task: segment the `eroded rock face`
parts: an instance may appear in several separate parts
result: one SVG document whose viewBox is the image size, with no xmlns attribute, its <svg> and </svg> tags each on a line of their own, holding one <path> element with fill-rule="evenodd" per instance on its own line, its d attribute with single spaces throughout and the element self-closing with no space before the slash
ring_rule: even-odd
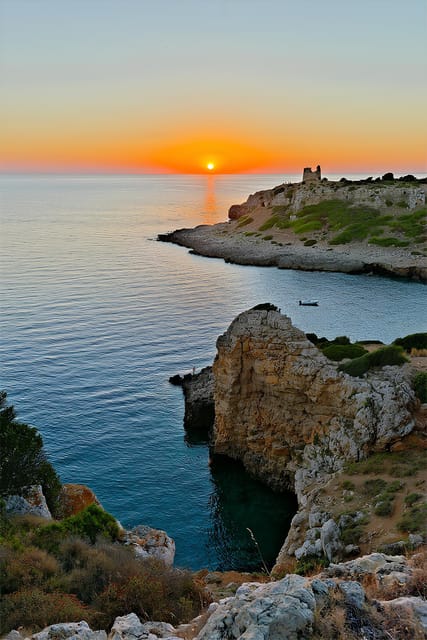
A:
<svg viewBox="0 0 427 640">
<path fill-rule="evenodd" d="M 319 349 L 308 340 L 303 332 L 293 326 L 290 319 L 276 310 L 255 308 L 239 315 L 217 342 L 218 353 L 213 366 L 215 407 L 215 423 L 212 442 L 214 452 L 242 461 L 246 469 L 275 489 L 295 489 L 300 509 L 299 518 L 293 521 L 284 552 L 292 555 L 304 541 L 298 531 L 305 529 L 321 484 L 342 468 L 346 461 L 358 461 L 377 449 L 382 451 L 414 428 L 413 412 L 415 399 L 410 380 L 410 370 L 405 367 L 387 367 L 362 379 L 352 377 L 338 370 L 336 365 L 327 359 Z"/>
<path fill-rule="evenodd" d="M 198 373 L 186 375 L 182 380 L 182 384 L 185 400 L 185 409 L 184 424 L 187 429 L 193 429 L 202 430 L 206 432 L 210 431 L 214 421 L 214 383 L 212 367 L 206 367 Z"/>
<path fill-rule="evenodd" d="M 388 367 L 366 379 L 353 378 L 341 372 L 308 340 L 303 332 L 293 326 L 290 319 L 277 311 L 253 309 L 239 315 L 217 342 L 218 353 L 213 367 L 215 382 L 215 425 L 213 437 L 214 451 L 241 460 L 248 469 L 275 489 L 294 488 L 301 502 L 310 484 L 342 468 L 345 461 L 361 459 L 374 449 L 382 449 L 413 429 L 411 409 L 415 399 L 406 368 Z"/>
</svg>

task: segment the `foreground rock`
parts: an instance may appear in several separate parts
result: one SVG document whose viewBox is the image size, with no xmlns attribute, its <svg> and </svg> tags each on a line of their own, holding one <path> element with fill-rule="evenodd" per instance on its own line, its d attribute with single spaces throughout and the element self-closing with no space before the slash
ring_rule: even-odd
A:
<svg viewBox="0 0 427 640">
<path fill-rule="evenodd" d="M 335 633 L 340 632 L 348 637 L 354 637 L 382 639 L 404 637 L 422 638 L 427 630 L 425 601 L 418 597 L 402 597 L 397 599 L 380 601 L 375 607 L 359 580 L 366 580 L 373 589 L 380 590 L 388 578 L 391 592 L 393 586 L 403 581 L 410 582 L 413 571 L 404 557 L 386 556 L 382 554 L 373 554 L 349 563 L 331 566 L 328 571 L 315 577 L 307 578 L 291 574 L 276 582 L 266 584 L 248 583 L 241 586 L 234 596 L 221 601 L 198 636 L 198 640 L 292 640 L 325 637 L 345 637 Z M 398 611 L 402 625 L 401 629 L 397 628 L 393 619 L 392 611 Z M 413 635 L 401 636 L 399 630 Z M 392 629 L 397 634 L 390 635 L 388 629 Z"/>
<path fill-rule="evenodd" d="M 403 556 L 392 556 L 374 553 L 346 563 L 333 564 L 317 576 L 305 577 L 292 574 L 273 582 L 250 582 L 242 584 L 232 596 L 211 604 L 208 610 L 191 623 L 174 627 L 168 623 L 151 621 L 143 623 L 135 613 L 117 617 L 108 636 L 108 640 L 178 640 L 182 638 L 204 640 L 313 640 L 317 638 L 367 638 L 375 640 L 388 640 L 392 638 L 408 638 L 422 640 L 427 634 L 427 606 L 425 600 L 418 595 L 424 579 L 425 554 L 419 554 L 408 560 Z M 31 640 L 107 640 L 106 631 L 92 631 L 85 622 L 52 625 L 31 636 Z M 11 631 L 6 640 L 23 640 L 25 636 L 18 631 Z"/>
</svg>

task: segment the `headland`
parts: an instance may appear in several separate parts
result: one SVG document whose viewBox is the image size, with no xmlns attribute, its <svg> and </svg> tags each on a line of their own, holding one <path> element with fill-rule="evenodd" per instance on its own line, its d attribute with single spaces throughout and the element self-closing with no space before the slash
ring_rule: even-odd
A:
<svg viewBox="0 0 427 640">
<path fill-rule="evenodd" d="M 395 180 L 391 172 L 375 180 L 371 178 L 355 181 L 344 179 L 334 182 L 321 178 L 320 167 L 314 172 L 305 168 L 302 182 L 284 184 L 250 195 L 244 203 L 230 206 L 227 222 L 178 230 L 157 236 L 159 240 L 173 243 L 190 248 L 192 252 L 202 256 L 220 258 L 231 263 L 312 271 L 332 271 L 353 274 L 375 274 L 409 278 L 423 282 L 427 281 L 427 239 L 425 234 L 427 181 L 410 175 Z"/>
</svg>

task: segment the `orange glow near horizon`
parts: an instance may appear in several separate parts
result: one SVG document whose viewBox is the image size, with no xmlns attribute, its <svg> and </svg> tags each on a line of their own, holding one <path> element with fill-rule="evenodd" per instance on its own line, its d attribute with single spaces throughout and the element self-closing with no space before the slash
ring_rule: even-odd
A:
<svg viewBox="0 0 427 640">
<path fill-rule="evenodd" d="M 216 174 L 275 173 L 299 173 L 304 166 L 320 164 L 324 173 L 383 173 L 387 171 L 421 174 L 425 172 L 425 150 L 420 137 L 416 144 L 397 134 L 391 138 L 379 133 L 375 139 L 350 134 L 345 138 L 328 129 L 320 131 L 308 130 L 304 137 L 299 131 L 272 132 L 265 128 L 264 132 L 239 130 L 227 125 L 210 135 L 192 131 L 188 122 L 179 127 L 175 125 L 150 139 L 132 135 L 130 129 L 124 129 L 120 134 L 110 131 L 110 135 L 94 128 L 64 131 L 58 126 L 53 132 L 43 128 L 33 131 L 3 130 L 0 148 L 0 171 L 33 172 L 131 173 Z M 188 136 L 182 133 L 188 129 Z"/>
</svg>

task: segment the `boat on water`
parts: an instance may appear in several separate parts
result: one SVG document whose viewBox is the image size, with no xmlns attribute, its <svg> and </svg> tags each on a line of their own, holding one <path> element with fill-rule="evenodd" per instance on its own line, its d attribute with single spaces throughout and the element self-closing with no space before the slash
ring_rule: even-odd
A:
<svg viewBox="0 0 427 640">
<path fill-rule="evenodd" d="M 316 300 L 299 300 L 299 306 L 318 306 L 318 301 Z"/>
</svg>

